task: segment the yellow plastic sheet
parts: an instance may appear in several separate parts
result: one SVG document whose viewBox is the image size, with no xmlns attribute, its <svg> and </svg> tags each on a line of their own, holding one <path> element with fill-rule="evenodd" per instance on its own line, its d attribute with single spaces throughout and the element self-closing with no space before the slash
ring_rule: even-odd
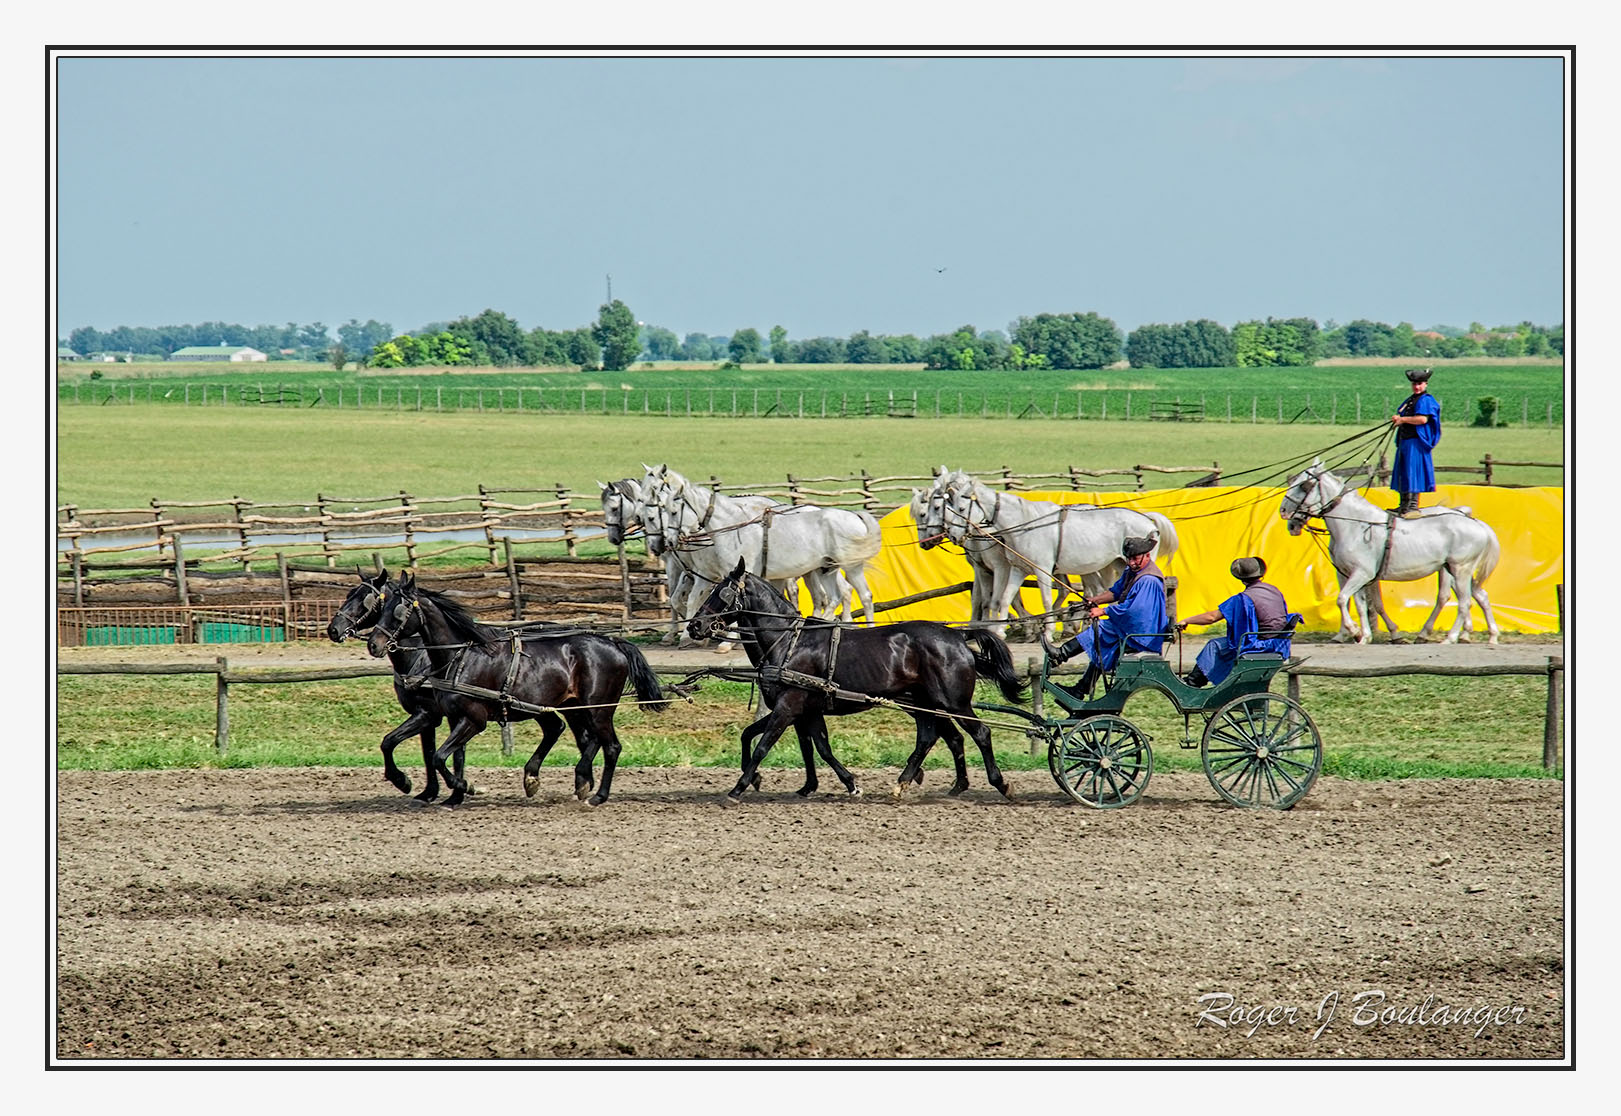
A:
<svg viewBox="0 0 1621 1116">
<path fill-rule="evenodd" d="M 1232 558 L 1259 554 L 1269 566 L 1266 580 L 1281 589 L 1291 609 L 1302 613 L 1302 630 L 1333 631 L 1339 628 L 1338 581 L 1327 551 L 1327 535 L 1290 536 L 1279 511 L 1285 489 L 1223 487 L 1124 493 L 1032 492 L 1019 495 L 1048 502 L 1122 506 L 1165 514 L 1178 529 L 1179 549 L 1161 568 L 1178 579 L 1177 612 L 1185 616 L 1211 609 L 1242 587 L 1228 572 Z M 1500 627 L 1516 633 L 1551 633 L 1560 630 L 1556 589 L 1563 581 L 1564 527 L 1563 489 L 1443 485 L 1423 498 L 1424 506 L 1468 507 L 1497 533 L 1502 555 L 1485 585 Z M 971 570 L 959 550 L 948 543 L 927 551 L 920 548 L 909 509 L 903 505 L 882 518 L 885 545 L 866 573 L 875 601 L 887 601 L 971 580 Z M 1411 632 L 1421 627 L 1434 604 L 1438 580 L 1434 576 L 1417 582 L 1382 582 L 1385 606 L 1401 630 Z M 880 623 L 914 619 L 963 622 L 969 618 L 969 596 L 963 592 L 879 613 Z M 1395 493 L 1378 487 L 1363 493 L 1381 509 L 1394 506 Z M 1022 602 L 1032 613 L 1041 611 L 1040 592 L 1026 588 Z M 1443 633 L 1455 619 L 1454 602 L 1436 620 Z M 1472 622 L 1477 633 L 1486 630 L 1477 606 Z"/>
</svg>

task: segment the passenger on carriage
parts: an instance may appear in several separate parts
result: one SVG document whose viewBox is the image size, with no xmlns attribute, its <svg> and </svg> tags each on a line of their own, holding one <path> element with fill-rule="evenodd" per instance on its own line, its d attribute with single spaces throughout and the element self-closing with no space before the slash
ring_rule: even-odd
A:
<svg viewBox="0 0 1621 1116">
<path fill-rule="evenodd" d="M 1282 592 L 1262 580 L 1267 568 L 1264 560 L 1257 556 L 1235 558 L 1230 567 L 1232 576 L 1244 583 L 1245 589 L 1226 600 L 1216 609 L 1190 616 L 1177 624 L 1178 630 L 1194 625 L 1212 624 L 1224 619 L 1227 624 L 1227 635 L 1211 639 L 1197 657 L 1195 666 L 1182 680 L 1188 685 L 1196 687 L 1220 683 L 1231 673 L 1240 652 L 1275 652 L 1287 657 L 1290 652 L 1291 617 L 1297 623 L 1300 616 L 1290 613 Z"/>
<path fill-rule="evenodd" d="M 1164 575 L 1151 558 L 1158 541 L 1157 533 L 1144 538 L 1125 538 L 1121 553 L 1129 568 L 1109 589 L 1088 600 L 1088 618 L 1098 621 L 1048 653 L 1050 661 L 1055 666 L 1084 651 L 1089 664 L 1079 684 L 1067 689 L 1085 699 L 1103 672 L 1113 669 L 1123 649 L 1129 653 L 1160 653 L 1168 626 Z M 1110 605 L 1107 615 L 1099 606 Z"/>
</svg>

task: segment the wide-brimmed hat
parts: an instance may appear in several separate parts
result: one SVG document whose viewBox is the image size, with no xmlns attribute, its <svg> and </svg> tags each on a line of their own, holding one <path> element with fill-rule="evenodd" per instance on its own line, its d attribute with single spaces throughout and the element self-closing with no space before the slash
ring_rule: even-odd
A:
<svg viewBox="0 0 1621 1116">
<path fill-rule="evenodd" d="M 1265 575 L 1267 567 L 1263 559 L 1258 556 L 1249 556 L 1236 559 L 1231 563 L 1230 572 L 1234 578 L 1244 581 L 1257 580 Z"/>
<path fill-rule="evenodd" d="M 1147 537 L 1130 537 L 1123 539 L 1121 555 L 1128 559 L 1151 553 L 1157 544 L 1157 532 Z"/>
<path fill-rule="evenodd" d="M 1404 373 L 1411 383 L 1415 383 L 1427 382 L 1431 377 L 1431 369 L 1409 369 Z"/>
</svg>

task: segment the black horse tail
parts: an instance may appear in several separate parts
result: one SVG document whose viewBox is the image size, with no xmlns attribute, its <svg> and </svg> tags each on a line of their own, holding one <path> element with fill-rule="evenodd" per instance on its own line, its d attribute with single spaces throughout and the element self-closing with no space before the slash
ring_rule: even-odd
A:
<svg viewBox="0 0 1621 1116">
<path fill-rule="evenodd" d="M 632 643 L 616 637 L 609 637 L 624 658 L 629 668 L 630 678 L 639 702 L 655 711 L 662 711 L 667 708 L 669 701 L 662 692 L 659 681 L 642 652 Z"/>
<path fill-rule="evenodd" d="M 1025 700 L 1025 686 L 1015 671 L 1010 651 L 1003 639 L 988 630 L 975 630 L 965 634 L 965 641 L 978 646 L 974 654 L 975 670 L 978 675 L 995 681 L 1006 699 L 1017 703 Z"/>
</svg>

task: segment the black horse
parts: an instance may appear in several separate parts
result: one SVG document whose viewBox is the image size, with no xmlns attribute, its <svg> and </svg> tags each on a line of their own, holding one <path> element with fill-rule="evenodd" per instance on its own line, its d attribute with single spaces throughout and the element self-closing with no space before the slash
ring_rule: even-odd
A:
<svg viewBox="0 0 1621 1116">
<path fill-rule="evenodd" d="M 928 620 L 843 629 L 828 621 L 803 618 L 770 584 L 747 572 L 741 559 L 736 568 L 719 582 L 689 623 L 690 636 L 707 639 L 717 627 L 735 622 L 759 679 L 764 715 L 742 733 L 743 772 L 728 800 L 735 802 L 750 785 L 758 786 L 758 767 L 790 723 L 798 733 L 809 774 L 803 795 L 816 788 L 810 744 L 831 764 L 850 793 L 855 793 L 854 778 L 832 757 L 824 718 L 871 710 L 873 703 L 834 694 L 816 683 L 827 682 L 841 691 L 901 702 L 917 724 L 916 746 L 892 793 L 898 797 L 908 782 L 922 783 L 922 762 L 937 739 L 945 737 L 957 770 L 950 794 L 959 794 L 968 787 L 962 728 L 966 728 L 981 751 L 988 781 L 1006 796 L 1011 792 L 994 759 L 989 730 L 971 709 L 977 676 L 993 679 L 1009 701 L 1022 702 L 1025 693 L 1005 642 L 988 631 L 962 632 Z M 784 669 L 805 676 L 796 683 L 782 681 Z M 758 736 L 751 756 L 748 744 Z"/>
<path fill-rule="evenodd" d="M 412 780 L 394 761 L 394 751 L 399 744 L 413 735 L 420 736 L 426 781 L 425 789 L 413 798 L 425 804 L 438 798 L 440 791 L 438 775 L 434 761 L 436 730 L 445 718 L 436 691 L 426 687 L 411 687 L 406 684 L 406 677 L 427 675 L 431 670 L 431 663 L 419 637 L 409 637 L 398 642 L 388 655 L 394 674 L 393 683 L 397 700 L 408 716 L 406 721 L 385 735 L 381 742 L 385 780 L 407 795 L 412 789 Z M 388 583 L 388 575 L 384 570 L 371 580 L 360 574 L 360 584 L 351 589 L 327 629 L 328 638 L 337 644 L 374 625 L 379 616 L 383 591 Z"/>
<path fill-rule="evenodd" d="M 382 657 L 413 636 L 423 640 L 433 676 L 453 687 L 483 690 L 488 696 L 451 689 L 435 690 L 439 707 L 452 728 L 432 759 L 451 792 L 444 805 L 458 806 L 469 789 L 462 775 L 466 743 L 492 721 L 537 720 L 544 738 L 524 768 L 524 790 L 531 797 L 538 791 L 540 766 L 567 722 L 582 756 L 575 768 L 575 794 L 582 799 L 594 788 L 593 761 L 599 748 L 605 756 L 601 784 L 588 802 L 595 807 L 608 799 L 621 745 L 612 721 L 628 679 L 641 703 L 660 711 L 668 704 L 655 675 L 639 649 L 621 638 L 580 631 L 508 632 L 480 624 L 466 607 L 417 585 L 413 576 L 384 586 L 379 617 L 367 642 L 373 657 Z M 515 708 L 500 698 L 512 701 L 546 710 Z M 453 755 L 453 770 L 445 761 Z"/>
</svg>

